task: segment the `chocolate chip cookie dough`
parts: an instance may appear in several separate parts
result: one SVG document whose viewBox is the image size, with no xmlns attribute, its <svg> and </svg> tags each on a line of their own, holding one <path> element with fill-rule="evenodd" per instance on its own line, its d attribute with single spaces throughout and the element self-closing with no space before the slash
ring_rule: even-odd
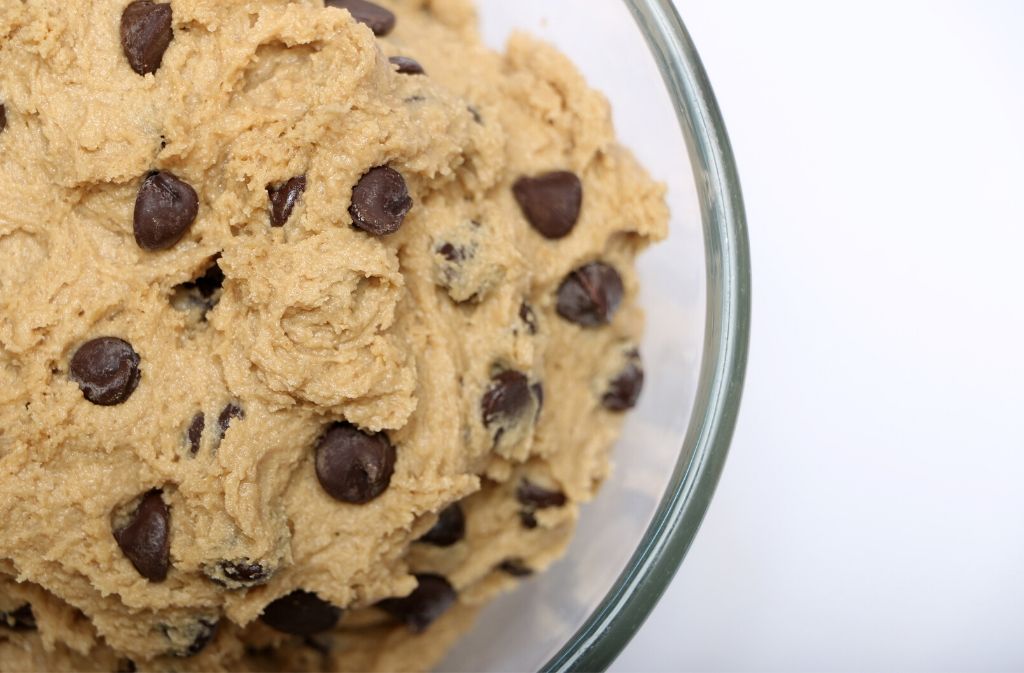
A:
<svg viewBox="0 0 1024 673">
<path fill-rule="evenodd" d="M 481 45 L 469 0 L 135 0 L 0 0 L 0 671 L 420 670 L 431 666 L 468 626 L 481 603 L 552 563 L 564 551 L 578 512 L 608 473 L 608 451 L 642 386 L 634 256 L 667 232 L 662 189 L 615 143 L 607 104 L 552 47 L 517 34 L 500 56 Z"/>
</svg>

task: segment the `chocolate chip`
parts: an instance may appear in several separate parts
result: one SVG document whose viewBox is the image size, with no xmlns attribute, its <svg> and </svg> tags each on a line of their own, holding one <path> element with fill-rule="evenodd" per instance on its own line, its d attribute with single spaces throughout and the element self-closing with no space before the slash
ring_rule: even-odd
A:
<svg viewBox="0 0 1024 673">
<path fill-rule="evenodd" d="M 548 239 L 560 239 L 571 233 L 578 220 L 582 203 L 583 191 L 581 182 L 575 174 L 567 171 L 557 171 L 534 177 L 522 177 L 513 185 L 513 191 L 523 213 L 535 230 Z"/>
<path fill-rule="evenodd" d="M 144 178 L 137 196 L 134 213 L 134 233 L 137 244 L 142 248 L 148 250 L 163 250 L 171 247 L 179 241 L 193 223 L 198 213 L 198 196 L 193 188 L 169 172 L 154 172 Z"/>
<path fill-rule="evenodd" d="M 530 530 L 535 529 L 539 525 L 534 512 L 529 510 L 524 510 L 519 512 L 521 523 L 523 527 Z"/>
<path fill-rule="evenodd" d="M 414 75 L 424 75 L 425 71 L 421 64 L 415 60 L 411 58 L 403 56 L 395 56 L 389 58 L 389 62 L 397 67 L 397 72 L 401 74 Z"/>
<path fill-rule="evenodd" d="M 155 3 L 149 0 L 137 0 L 128 5 L 121 14 L 120 37 L 123 51 L 131 67 L 137 74 L 142 75 L 156 72 L 160 67 L 163 56 L 173 37 L 171 5 L 166 3 Z"/>
<path fill-rule="evenodd" d="M 141 379 L 140 358 L 129 343 L 116 337 L 102 337 L 91 340 L 80 346 L 69 363 L 69 377 L 78 384 L 85 398 L 94 404 L 102 406 L 113 406 L 125 402 L 135 390 Z"/>
<path fill-rule="evenodd" d="M 354 188 L 352 194 L 352 203 L 349 210 L 355 226 L 369 233 L 380 236 L 396 233 L 403 224 L 405 217 L 413 206 L 413 201 L 409 195 L 404 178 L 399 172 L 387 166 L 381 166 L 372 169 L 361 178 Z"/>
<path fill-rule="evenodd" d="M 364 504 L 380 496 L 390 485 L 396 459 L 396 452 L 386 435 L 365 433 L 349 423 L 338 423 L 331 427 L 319 441 L 316 451 L 316 473 L 321 485 L 328 494 L 339 501 L 355 504 Z"/>
<path fill-rule="evenodd" d="M 187 431 L 187 436 L 190 455 L 195 456 L 198 452 L 201 445 L 202 435 L 205 428 L 205 414 L 199 411 L 193 418 Z"/>
<path fill-rule="evenodd" d="M 534 335 L 538 333 L 538 324 L 536 316 L 531 306 L 527 303 L 523 302 L 520 307 L 519 312 L 519 316 L 521 320 L 527 327 L 529 334 Z"/>
<path fill-rule="evenodd" d="M 225 278 L 225 276 L 219 264 L 220 254 L 216 254 L 210 266 L 205 270 L 203 274 L 194 281 L 192 283 L 200 296 L 206 299 L 213 297 L 215 293 L 222 289 Z"/>
<path fill-rule="evenodd" d="M 0 611 L 0 626 L 15 631 L 29 631 L 36 630 L 37 626 L 34 614 L 30 604 L 25 604 L 10 612 Z"/>
<path fill-rule="evenodd" d="M 195 621 L 179 625 L 160 624 L 159 627 L 165 637 L 172 644 L 167 654 L 180 658 L 185 658 L 194 656 L 203 650 L 214 638 L 219 628 L 219 621 L 211 618 L 200 618 Z"/>
<path fill-rule="evenodd" d="M 307 183 L 306 176 L 302 175 L 290 179 L 282 184 L 267 186 L 270 203 L 270 211 L 271 227 L 282 227 L 289 219 L 295 206 L 306 189 Z"/>
<path fill-rule="evenodd" d="M 596 327 L 610 323 L 623 298 L 624 290 L 622 279 L 614 268 L 604 262 L 592 262 L 571 272 L 562 283 L 557 292 L 557 311 L 560 316 L 569 321 L 584 327 Z"/>
<path fill-rule="evenodd" d="M 526 479 L 523 479 L 518 486 L 516 493 L 517 500 L 522 504 L 535 509 L 543 509 L 563 506 L 567 503 L 567 499 L 564 493 L 558 491 L 554 491 L 541 487 Z"/>
<path fill-rule="evenodd" d="M 438 247 L 437 251 L 447 262 L 459 262 L 465 260 L 467 255 L 467 252 L 465 248 L 456 246 L 451 243 L 445 243 Z"/>
<path fill-rule="evenodd" d="M 348 10 L 355 20 L 368 26 L 376 36 L 384 36 L 388 34 L 395 28 L 396 18 L 392 12 L 380 6 L 365 0 L 325 0 L 325 6 L 334 7 Z"/>
<path fill-rule="evenodd" d="M 0 134 L 5 130 L 7 121 L 6 114 L 6 109 L 4 104 L 0 104 Z"/>
<path fill-rule="evenodd" d="M 629 353 L 627 365 L 610 382 L 607 390 L 602 397 L 602 406 L 611 411 L 620 412 L 635 408 L 642 390 L 644 381 L 644 372 L 639 353 L 634 350 Z"/>
<path fill-rule="evenodd" d="M 233 419 L 244 419 L 245 415 L 244 411 L 238 404 L 231 402 L 226 405 L 218 416 L 219 439 L 223 439 Z"/>
<path fill-rule="evenodd" d="M 189 657 L 194 656 L 206 648 L 216 635 L 220 623 L 216 621 L 199 620 L 197 624 L 192 642 L 185 649 L 174 652 L 174 656 L 181 657 Z"/>
<path fill-rule="evenodd" d="M 534 571 L 526 565 L 522 559 L 518 558 L 509 558 L 499 564 L 497 569 L 514 577 L 524 577 L 532 575 Z"/>
<path fill-rule="evenodd" d="M 500 422 L 517 419 L 529 407 L 531 395 L 529 382 L 526 376 L 520 372 L 513 370 L 506 370 L 492 378 L 490 386 L 485 393 L 481 402 L 483 423 L 488 427 Z"/>
<path fill-rule="evenodd" d="M 246 588 L 265 584 L 273 574 L 273 569 L 267 567 L 259 562 L 251 561 L 248 557 L 229 561 L 223 560 L 211 565 L 203 567 L 203 571 L 210 580 L 219 585 L 232 589 Z"/>
<path fill-rule="evenodd" d="M 424 535 L 417 541 L 442 547 L 449 547 L 462 540 L 465 535 L 465 518 L 463 510 L 459 503 L 454 503 L 440 512 L 436 524 Z"/>
<path fill-rule="evenodd" d="M 377 604 L 378 607 L 404 622 L 408 629 L 414 633 L 421 633 L 456 602 L 457 595 L 451 584 L 442 576 L 431 574 L 417 574 L 416 578 L 419 584 L 411 594 L 405 597 L 385 599 Z"/>
<path fill-rule="evenodd" d="M 220 254 L 218 253 L 200 277 L 192 281 L 182 283 L 174 287 L 171 297 L 171 304 L 179 310 L 188 311 L 195 307 L 200 308 L 202 321 L 206 319 L 206 314 L 218 303 L 225 279 L 225 275 L 219 265 Z"/>
<path fill-rule="evenodd" d="M 160 582 L 166 579 L 170 565 L 169 551 L 170 511 L 159 490 L 153 490 L 146 494 L 126 525 L 114 532 L 114 537 L 123 552 L 138 572 L 152 582 Z"/>
<path fill-rule="evenodd" d="M 306 636 L 329 630 L 336 625 L 342 614 L 342 610 L 323 600 L 313 593 L 302 590 L 297 590 L 274 601 L 265 607 L 260 619 L 271 628 L 291 635 Z"/>
</svg>

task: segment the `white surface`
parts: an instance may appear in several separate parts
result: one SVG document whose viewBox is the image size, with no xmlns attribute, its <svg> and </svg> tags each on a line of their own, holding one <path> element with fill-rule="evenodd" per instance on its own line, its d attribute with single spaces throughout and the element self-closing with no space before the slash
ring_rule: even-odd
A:
<svg viewBox="0 0 1024 673">
<path fill-rule="evenodd" d="M 736 150 L 747 199 L 754 263 L 754 328 L 744 408 L 728 465 L 703 529 L 665 599 L 616 666 L 615 671 L 1021 670 L 1024 666 L 1024 242 L 1024 3 L 1015 0 L 959 1 L 684 0 L 681 8 L 718 92 Z"/>
</svg>

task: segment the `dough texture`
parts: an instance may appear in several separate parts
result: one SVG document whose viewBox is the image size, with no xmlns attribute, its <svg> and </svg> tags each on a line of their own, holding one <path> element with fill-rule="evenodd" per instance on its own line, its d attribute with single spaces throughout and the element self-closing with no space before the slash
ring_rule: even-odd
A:
<svg viewBox="0 0 1024 673">
<path fill-rule="evenodd" d="M 422 670 L 433 665 L 469 625 L 478 606 L 520 581 L 515 570 L 542 571 L 565 550 L 581 503 L 591 498 L 609 470 L 608 454 L 624 416 L 602 405 L 602 396 L 641 336 L 634 258 L 646 245 L 667 235 L 663 191 L 615 141 L 608 104 L 555 48 L 518 34 L 499 55 L 481 44 L 469 0 L 380 0 L 398 18 L 393 32 L 381 36 L 324 0 L 171 0 L 173 36 L 156 72 L 140 75 L 129 66 L 119 32 L 127 0 L 0 0 L 0 96 L 7 122 L 0 134 L 0 671 Z M 318 480 L 317 446 L 327 429 L 340 422 L 387 438 L 397 455 L 389 484 L 380 496 L 359 505 L 332 498 Z M 133 234 L 133 213 L 143 180 L 157 170 L 175 175 L 198 194 L 198 215 L 177 242 L 163 250 L 143 249 Z M 517 178 L 570 170 L 583 184 L 582 210 L 570 235 L 553 241 L 532 228 L 512 191 Z M 122 403 L 103 405 L 87 401 L 70 362 L 84 342 L 112 336 L 129 343 L 139 357 L 137 386 Z M 624 296 L 607 325 L 586 328 L 559 314 L 559 289 L 574 270 L 598 259 L 620 273 Z M 377 236 L 352 226 L 353 189 L 368 170 L 388 165 L 403 177 L 413 204 L 398 233 Z M 169 571 L 161 582 L 145 577 L 116 539 L 146 494 L 158 492 L 169 513 Z M 309 636 L 284 634 L 259 618 L 268 604 L 301 589 L 345 611 L 334 628 Z M 454 605 L 419 634 L 378 602 L 411 593 L 424 572 L 445 577 L 458 595 Z M 464 534 L 450 546 L 417 542 L 456 501 L 464 514 Z M 272 226 L 268 190 L 300 175 L 307 180 L 283 226 Z M 508 370 L 523 374 L 531 392 L 517 410 L 502 413 L 494 384 Z M 426 74 L 398 73 L 392 56 L 414 57 Z M 563 498 L 523 496 L 524 484 Z"/>
</svg>

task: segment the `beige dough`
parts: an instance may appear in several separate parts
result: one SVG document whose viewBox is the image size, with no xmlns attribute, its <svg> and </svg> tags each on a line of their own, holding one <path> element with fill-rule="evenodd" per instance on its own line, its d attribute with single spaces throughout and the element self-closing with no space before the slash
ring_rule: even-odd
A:
<svg viewBox="0 0 1024 673">
<path fill-rule="evenodd" d="M 31 604 L 36 629 L 14 629 L 0 619 L 0 670 L 418 670 L 432 666 L 470 624 L 477 606 L 521 581 L 496 568 L 509 558 L 540 572 L 564 551 L 578 512 L 609 472 L 608 452 L 624 416 L 601 407 L 601 394 L 642 328 L 633 259 L 643 247 L 667 234 L 663 191 L 614 140 L 608 105 L 554 48 L 516 35 L 501 56 L 482 46 L 468 0 L 391 0 L 398 27 L 384 38 L 321 0 L 172 0 L 174 36 L 157 73 L 140 77 L 126 62 L 117 31 L 126 0 L 0 0 L 0 97 L 8 120 L 0 138 L 0 614 Z M 326 427 L 338 420 L 387 435 L 398 451 L 394 475 L 384 494 L 363 506 L 339 502 L 324 492 L 314 471 L 314 448 Z M 161 252 L 142 250 L 132 237 L 133 209 L 141 179 L 151 170 L 171 171 L 199 194 L 199 216 L 179 243 Z M 69 361 L 83 341 L 112 335 L 130 342 L 141 358 L 141 383 L 125 403 L 107 407 L 89 403 L 69 374 Z M 575 230 L 563 240 L 547 240 L 528 225 L 511 191 L 519 176 L 573 170 L 584 183 L 583 209 Z M 146 581 L 126 558 L 111 531 L 142 494 L 159 487 L 171 513 L 170 572 L 163 582 Z M 557 315 L 556 290 L 570 271 L 596 259 L 615 266 L 625 282 L 625 300 L 609 326 L 584 329 Z M 399 233 L 378 238 L 351 227 L 352 187 L 369 168 L 386 164 L 403 174 L 415 203 Z M 496 438 L 481 420 L 481 400 L 495 371 L 514 368 L 544 386 L 541 414 Z M 258 619 L 266 604 L 301 587 L 346 610 L 340 625 L 312 642 L 274 631 Z M 422 634 L 414 635 L 373 604 L 414 590 L 420 571 L 445 575 L 458 593 L 458 603 Z M 248 589 L 211 582 L 207 570 L 223 559 L 258 559 L 274 571 L 268 583 Z M 266 187 L 305 174 L 309 184 L 285 227 L 270 227 Z M 466 539 L 446 548 L 417 542 L 445 507 L 458 500 L 466 513 Z M 567 495 L 567 505 L 537 510 L 535 528 L 524 527 L 516 489 L 524 478 Z M 226 278 L 216 304 L 206 313 L 178 287 L 201 276 L 218 254 Z M 213 641 L 191 658 L 170 656 L 193 638 L 199 621 L 220 622 Z M 471 262 L 450 269 L 436 251 L 446 242 L 467 244 L 477 252 Z M 400 75 L 387 59 L 394 55 L 413 56 L 428 75 Z M 244 410 L 219 440 L 213 422 L 229 402 Z M 193 456 L 186 435 L 196 413 L 205 413 L 207 431 Z M 519 315 L 524 301 L 533 307 L 536 335 Z"/>
</svg>

